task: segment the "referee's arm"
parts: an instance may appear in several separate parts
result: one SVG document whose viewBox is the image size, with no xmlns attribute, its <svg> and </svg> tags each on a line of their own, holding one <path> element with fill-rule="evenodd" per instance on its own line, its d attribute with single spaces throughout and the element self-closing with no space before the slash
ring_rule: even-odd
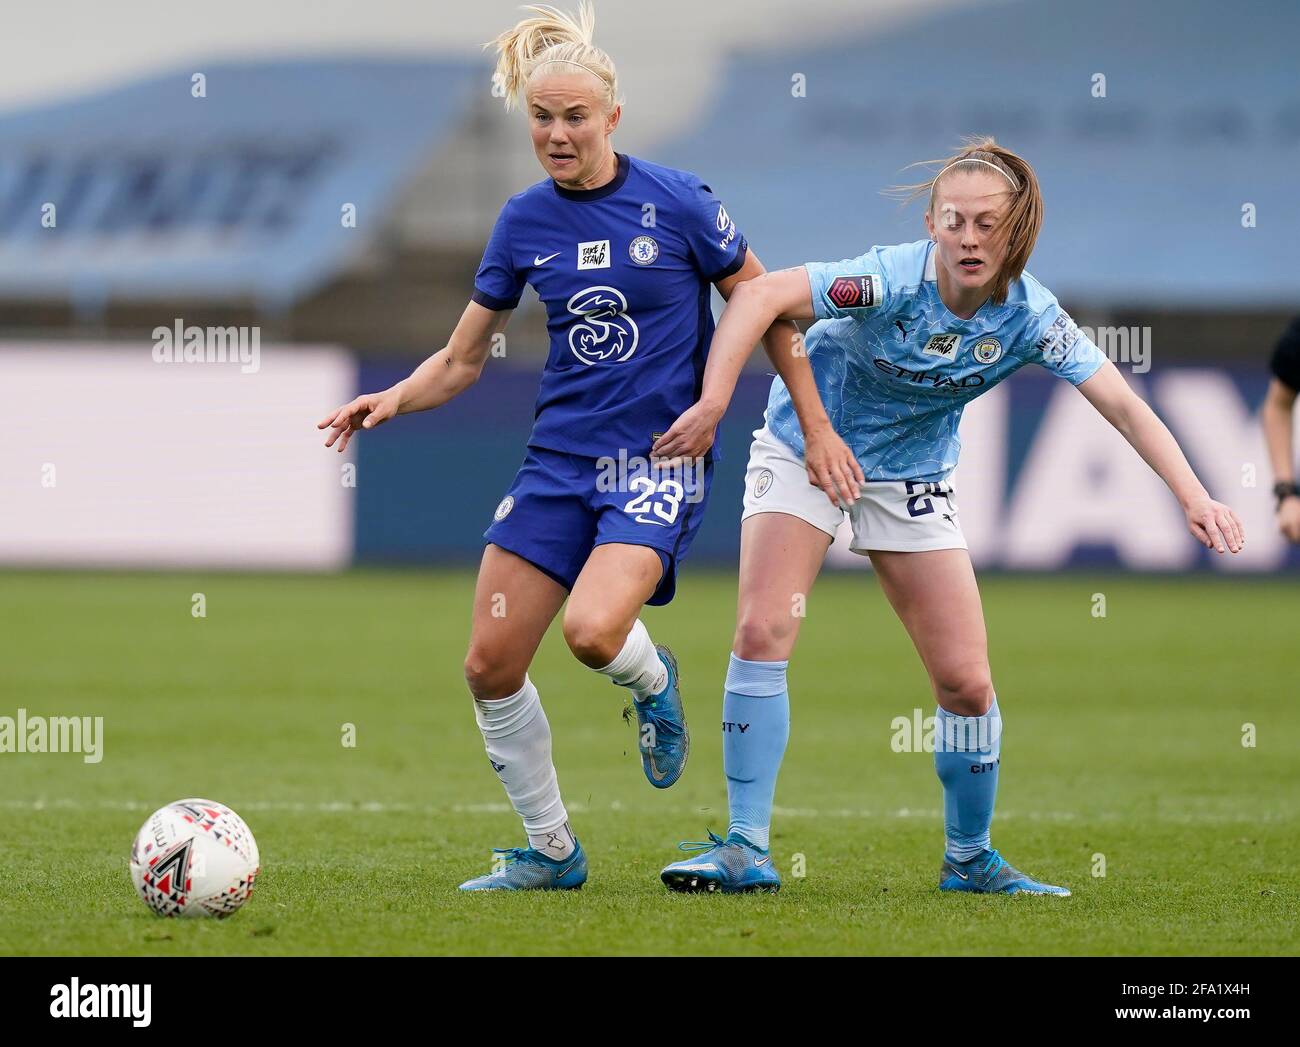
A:
<svg viewBox="0 0 1300 1047">
<path fill-rule="evenodd" d="M 1296 484 L 1293 440 L 1295 403 L 1300 386 L 1300 318 L 1296 318 L 1279 341 L 1270 362 L 1273 377 L 1267 393 L 1262 413 L 1263 428 L 1275 480 L 1274 493 L 1277 503 L 1277 522 L 1282 533 L 1291 542 L 1300 544 L 1300 489 Z"/>
</svg>

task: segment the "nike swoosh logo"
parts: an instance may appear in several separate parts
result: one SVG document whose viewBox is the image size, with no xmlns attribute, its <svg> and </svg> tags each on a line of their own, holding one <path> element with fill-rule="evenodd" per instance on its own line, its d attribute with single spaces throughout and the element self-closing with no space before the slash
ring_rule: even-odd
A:
<svg viewBox="0 0 1300 1047">
<path fill-rule="evenodd" d="M 534 266 L 540 266 L 558 256 L 559 251 L 544 258 L 540 256 L 536 256 L 534 262 Z"/>
<path fill-rule="evenodd" d="M 660 772 L 654 760 L 653 752 L 647 750 L 647 756 L 649 765 L 651 769 L 651 774 L 655 781 L 661 781 L 666 777 L 668 772 Z"/>
<path fill-rule="evenodd" d="M 576 865 L 579 860 L 575 857 L 574 861 L 566 868 L 560 871 L 557 876 L 561 877 L 567 875 Z"/>
<path fill-rule="evenodd" d="M 770 855 L 764 857 L 760 859 L 755 859 L 755 866 L 760 867 L 764 865 L 770 861 Z"/>
<path fill-rule="evenodd" d="M 950 866 L 954 874 L 964 881 L 969 881 L 969 875 L 965 874 Z"/>
</svg>

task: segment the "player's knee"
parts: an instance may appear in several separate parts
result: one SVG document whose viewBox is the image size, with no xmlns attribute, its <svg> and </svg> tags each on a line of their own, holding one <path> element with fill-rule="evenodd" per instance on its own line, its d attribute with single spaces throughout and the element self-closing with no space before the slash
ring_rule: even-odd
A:
<svg viewBox="0 0 1300 1047">
<path fill-rule="evenodd" d="M 788 659 L 797 624 L 793 615 L 788 616 L 742 611 L 738 619 L 732 650 L 738 658 L 751 661 L 775 661 Z"/>
<path fill-rule="evenodd" d="M 563 636 L 573 655 L 584 664 L 592 668 L 601 668 L 614 661 L 627 639 L 627 628 L 612 615 L 597 608 L 586 608 L 570 603 L 566 608 L 563 624 Z"/>
<path fill-rule="evenodd" d="M 464 667 L 465 680 L 474 698 L 481 700 L 494 700 L 504 698 L 517 693 L 523 685 L 525 671 L 500 659 L 491 658 L 483 649 L 471 647 L 466 656 Z"/>
<path fill-rule="evenodd" d="M 994 691 L 989 670 L 985 667 L 967 667 L 943 673 L 935 678 L 936 697 L 939 705 L 951 713 L 962 716 L 983 716 L 989 711 L 994 700 Z"/>
</svg>

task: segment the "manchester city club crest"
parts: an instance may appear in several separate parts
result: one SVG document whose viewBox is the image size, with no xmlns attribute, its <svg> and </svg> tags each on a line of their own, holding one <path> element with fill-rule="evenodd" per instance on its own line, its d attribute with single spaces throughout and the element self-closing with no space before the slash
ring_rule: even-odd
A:
<svg viewBox="0 0 1300 1047">
<path fill-rule="evenodd" d="M 754 493 L 756 498 L 761 498 L 769 489 L 773 481 L 773 474 L 771 470 L 765 468 L 759 474 L 755 483 Z"/>
<path fill-rule="evenodd" d="M 982 364 L 991 364 L 1000 359 L 1003 351 L 999 339 L 989 337 L 979 340 L 972 348 L 972 353 L 976 361 Z"/>
<path fill-rule="evenodd" d="M 629 254 L 633 262 L 639 265 L 649 265 L 654 263 L 659 255 L 659 247 L 654 238 L 648 235 L 640 235 L 633 239 L 629 247 Z"/>
</svg>

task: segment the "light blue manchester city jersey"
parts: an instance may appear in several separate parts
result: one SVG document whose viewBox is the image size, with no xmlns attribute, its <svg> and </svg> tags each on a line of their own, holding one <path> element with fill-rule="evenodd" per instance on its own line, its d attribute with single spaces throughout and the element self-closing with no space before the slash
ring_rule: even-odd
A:
<svg viewBox="0 0 1300 1047">
<path fill-rule="evenodd" d="M 833 426 L 856 455 L 867 480 L 944 480 L 957 464 L 960 445 L 958 427 L 964 405 L 1029 362 L 1038 363 L 1076 385 L 1093 375 L 1107 358 L 1080 330 L 1052 294 L 1026 272 L 1010 286 L 1004 304 L 985 303 L 971 320 L 960 320 L 943 305 L 937 290 L 933 241 L 874 248 L 857 258 L 837 262 L 807 264 L 816 321 L 806 334 L 806 345 L 818 390 Z M 786 386 L 779 377 L 773 383 L 765 416 L 771 432 L 802 456 L 803 435 Z"/>
</svg>

